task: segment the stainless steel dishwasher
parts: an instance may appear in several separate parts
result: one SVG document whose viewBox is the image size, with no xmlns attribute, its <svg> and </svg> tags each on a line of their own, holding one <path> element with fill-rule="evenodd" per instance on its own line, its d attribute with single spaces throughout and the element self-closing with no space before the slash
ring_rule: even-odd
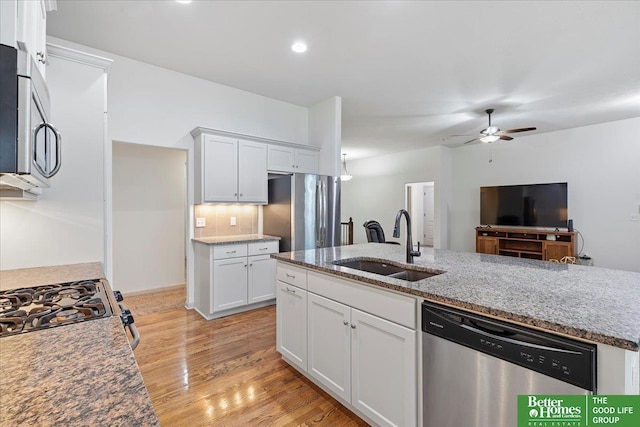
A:
<svg viewBox="0 0 640 427">
<path fill-rule="evenodd" d="M 590 394 L 596 392 L 596 346 L 537 331 L 435 304 L 424 302 L 422 306 L 423 354 L 423 391 L 424 427 L 512 427 L 517 425 L 517 396 L 527 394 Z"/>
</svg>

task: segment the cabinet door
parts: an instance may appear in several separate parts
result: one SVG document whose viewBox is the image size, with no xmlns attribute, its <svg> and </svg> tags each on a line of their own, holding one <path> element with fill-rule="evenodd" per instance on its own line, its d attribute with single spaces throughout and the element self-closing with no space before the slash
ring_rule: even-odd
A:
<svg viewBox="0 0 640 427">
<path fill-rule="evenodd" d="M 416 331 L 404 327 L 352 308 L 351 315 L 351 322 L 355 327 L 351 332 L 351 349 L 352 387 L 351 402 L 354 407 L 369 417 L 377 424 L 384 426 L 409 426 L 417 424 Z"/>
<path fill-rule="evenodd" d="M 262 143 L 257 143 L 245 141 L 239 141 L 239 161 L 238 172 L 239 201 L 243 202 L 262 203 L 267 203 L 268 198 L 267 193 L 268 182 L 267 167 L 267 146 Z"/>
<path fill-rule="evenodd" d="M 276 296 L 276 259 L 271 259 L 269 255 L 263 255 L 259 256 L 252 256 L 248 258 L 249 264 L 248 275 L 248 303 L 254 303 L 274 299 Z"/>
<path fill-rule="evenodd" d="M 207 136 L 204 141 L 203 154 L 203 178 L 204 196 L 205 202 L 234 202 L 238 200 L 238 145 L 237 141 Z"/>
<path fill-rule="evenodd" d="M 319 159 L 318 152 L 309 150 L 297 149 L 295 151 L 295 172 L 317 174 L 319 169 Z"/>
<path fill-rule="evenodd" d="M 268 145 L 268 170 L 272 171 L 289 172 L 294 172 L 294 148 L 274 145 Z"/>
<path fill-rule="evenodd" d="M 351 329 L 350 316 L 351 308 L 320 296 L 310 293 L 308 299 L 308 374 L 342 398 L 349 401 L 351 396 L 351 366 L 350 333 Z"/>
<path fill-rule="evenodd" d="M 221 260 L 216 260 L 213 264 L 213 292 L 212 311 L 216 312 L 248 304 L 247 303 L 247 270 L 248 266 L 246 257 Z"/>
<path fill-rule="evenodd" d="M 277 343 L 277 350 L 291 362 L 304 371 L 307 371 L 307 291 L 285 283 L 278 282 L 276 309 Z"/>
<path fill-rule="evenodd" d="M 46 68 L 45 64 L 46 58 L 46 8 L 43 0 L 30 1 L 17 1 L 17 16 L 16 35 L 17 41 L 24 45 L 27 51 L 33 58 L 40 73 L 45 77 Z"/>
<path fill-rule="evenodd" d="M 543 246 L 544 250 L 543 259 L 547 261 L 553 259 L 560 261 L 563 257 L 568 256 L 574 256 L 571 252 L 571 244 L 567 242 L 560 242 L 544 241 Z"/>
<path fill-rule="evenodd" d="M 476 242 L 477 245 L 476 250 L 477 253 L 492 254 L 498 254 L 498 238 L 494 237 L 478 236 Z"/>
</svg>

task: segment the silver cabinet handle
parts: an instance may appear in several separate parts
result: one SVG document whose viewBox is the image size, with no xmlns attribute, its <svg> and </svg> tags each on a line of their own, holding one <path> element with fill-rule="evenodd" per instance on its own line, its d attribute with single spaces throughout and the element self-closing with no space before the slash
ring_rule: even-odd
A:
<svg viewBox="0 0 640 427">
<path fill-rule="evenodd" d="M 235 250 L 231 251 L 227 251 L 226 253 L 228 254 L 232 254 L 238 252 Z"/>
<path fill-rule="evenodd" d="M 351 324 L 351 328 L 354 329 L 356 329 L 356 325 L 355 324 Z"/>
<path fill-rule="evenodd" d="M 45 54 L 44 52 L 40 51 L 36 53 L 37 61 L 43 64 L 45 64 L 46 63 Z"/>
<path fill-rule="evenodd" d="M 240 193 L 240 197 L 244 196 L 243 195 L 243 193 Z"/>
<path fill-rule="evenodd" d="M 234 197 L 235 195 L 237 198 L 238 194 L 239 193 L 234 193 Z"/>
<path fill-rule="evenodd" d="M 249 265 L 245 264 L 244 267 L 247 268 L 248 266 Z"/>
<path fill-rule="evenodd" d="M 285 288 L 286 292 L 287 292 L 295 294 L 295 290 L 291 289 L 287 287 L 286 286 L 286 290 Z"/>
<path fill-rule="evenodd" d="M 251 263 L 250 262 L 249 267 L 252 267 L 254 265 Z"/>
<path fill-rule="evenodd" d="M 295 279 L 296 276 L 295 275 L 291 275 L 288 273 L 286 273 L 286 277 L 293 278 Z"/>
<path fill-rule="evenodd" d="M 260 248 L 257 250 L 263 251 L 268 250 L 268 247 L 263 247 L 265 248 Z"/>
<path fill-rule="evenodd" d="M 343 325 L 345 325 L 345 326 L 349 324 L 349 322 L 345 320 L 343 320 Z"/>
</svg>

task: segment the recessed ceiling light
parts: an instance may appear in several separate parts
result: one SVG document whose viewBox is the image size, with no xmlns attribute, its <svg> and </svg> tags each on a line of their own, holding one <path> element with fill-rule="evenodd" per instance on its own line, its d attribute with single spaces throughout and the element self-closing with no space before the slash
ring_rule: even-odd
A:
<svg viewBox="0 0 640 427">
<path fill-rule="evenodd" d="M 189 4 L 193 1 L 191 0 L 174 0 L 177 2 L 181 4 Z"/>
<path fill-rule="evenodd" d="M 299 42 L 295 42 L 291 47 L 292 50 L 297 53 L 302 53 L 306 51 L 307 50 L 307 46 L 304 42 L 298 41 Z"/>
</svg>

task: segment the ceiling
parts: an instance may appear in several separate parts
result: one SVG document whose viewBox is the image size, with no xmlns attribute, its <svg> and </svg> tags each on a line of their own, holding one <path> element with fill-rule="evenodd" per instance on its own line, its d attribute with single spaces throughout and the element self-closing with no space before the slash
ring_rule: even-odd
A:
<svg viewBox="0 0 640 427">
<path fill-rule="evenodd" d="M 48 34 L 53 36 L 298 105 L 309 106 L 333 96 L 343 97 L 342 150 L 352 159 L 437 145 L 460 146 L 469 136 L 449 137 L 453 134 L 474 134 L 487 127 L 486 108 L 494 108 L 493 123 L 503 129 L 537 126 L 538 130 L 515 137 L 640 116 L 640 2 L 592 1 L 461 1 L 195 1 L 187 6 L 173 1 L 83 1 L 57 0 L 58 10 L 48 14 Z M 291 52 L 290 45 L 300 39 L 307 42 L 309 49 L 304 55 Z"/>
</svg>

